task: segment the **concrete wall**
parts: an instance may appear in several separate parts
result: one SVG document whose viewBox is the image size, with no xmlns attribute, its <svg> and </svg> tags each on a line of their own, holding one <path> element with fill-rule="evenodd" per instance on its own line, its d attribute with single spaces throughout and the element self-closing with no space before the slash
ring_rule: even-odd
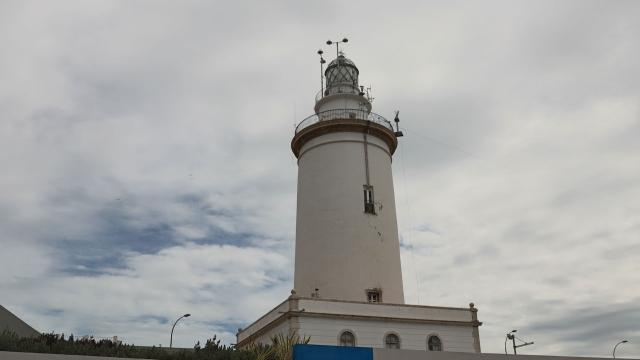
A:
<svg viewBox="0 0 640 360">
<path fill-rule="evenodd" d="M 0 359 L 5 360 L 117 360 L 119 359 L 124 360 L 124 358 L 104 357 L 87 356 L 77 355 L 50 354 L 30 353 L 10 352 L 6 352 L 0 351 Z"/>
<path fill-rule="evenodd" d="M 271 338 L 276 335 L 281 334 L 285 336 L 289 334 L 293 330 L 295 330 L 293 324 L 293 319 L 287 319 L 282 322 L 276 326 L 273 327 L 263 333 L 255 342 L 260 343 L 266 345 L 271 345 L 272 343 Z"/>
<path fill-rule="evenodd" d="M 301 317 L 299 334 L 311 337 L 311 344 L 326 345 L 338 345 L 339 336 L 343 330 L 350 330 L 356 337 L 356 345 L 362 347 L 383 348 L 385 335 L 391 332 L 399 336 L 401 349 L 405 349 L 427 351 L 427 336 L 432 335 L 438 335 L 442 342 L 444 351 L 469 352 L 475 352 L 473 335 L 471 327 L 414 323 L 405 323 L 385 321 L 376 321 L 322 318 Z"/>
<path fill-rule="evenodd" d="M 254 333 L 266 327 L 273 322 L 282 317 L 284 313 L 290 310 L 291 303 L 288 299 L 278 305 L 270 311 L 254 322 L 245 328 L 237 334 L 237 343 L 241 343 Z M 261 340 L 259 342 L 264 342 L 267 340 Z M 264 338 L 268 340 L 268 337 Z"/>
<path fill-rule="evenodd" d="M 470 322 L 473 320 L 473 314 L 470 308 L 460 308 L 428 306 L 396 304 L 337 301 L 319 299 L 299 298 L 297 308 L 302 309 L 306 312 L 355 316 L 368 316 L 388 318 L 395 318 L 413 320 L 419 319 L 422 320 Z"/>
<path fill-rule="evenodd" d="M 377 215 L 364 213 L 363 186 L 366 182 L 363 132 L 337 132 L 319 136 L 305 143 L 300 152 L 298 163 L 297 215 L 294 288 L 300 296 L 309 296 L 317 287 L 321 298 L 360 301 L 366 301 L 366 288 L 382 288 L 382 302 L 403 304 L 404 302 L 390 152 L 387 143 L 376 137 L 368 136 L 368 153 L 370 182 L 373 186 Z"/>
<path fill-rule="evenodd" d="M 471 352 L 480 352 L 479 340 L 473 335 L 479 325 L 475 318 L 476 308 L 452 308 L 376 303 L 350 302 L 293 296 L 238 334 L 238 346 L 245 346 L 251 342 L 269 344 L 271 336 L 279 333 L 286 334 L 295 331 L 301 336 L 310 338 L 312 344 L 327 345 L 338 345 L 340 334 L 347 329 L 356 336 L 356 345 L 361 346 L 379 348 L 384 347 L 385 336 L 389 333 L 395 333 L 400 339 L 401 349 L 427 350 L 427 338 L 432 335 L 437 335 L 441 340 L 444 351 Z"/>
<path fill-rule="evenodd" d="M 301 345 L 296 345 L 294 349 L 294 360 L 404 360 L 506 360 L 515 359 L 514 355 L 449 352 L 421 351 L 405 350 L 376 349 L 358 348 L 350 348 L 331 346 Z M 603 360 L 606 358 L 573 357 L 562 356 L 516 355 L 519 360 Z"/>
<path fill-rule="evenodd" d="M 496 354 L 474 354 L 450 352 L 416 351 L 407 350 L 403 351 L 384 349 L 374 349 L 373 354 L 373 360 L 510 360 L 514 359 L 514 355 Z M 603 358 L 574 357 L 560 356 L 550 356 L 528 355 L 517 355 L 517 359 L 522 360 L 582 360 L 593 359 L 605 360 Z"/>
</svg>

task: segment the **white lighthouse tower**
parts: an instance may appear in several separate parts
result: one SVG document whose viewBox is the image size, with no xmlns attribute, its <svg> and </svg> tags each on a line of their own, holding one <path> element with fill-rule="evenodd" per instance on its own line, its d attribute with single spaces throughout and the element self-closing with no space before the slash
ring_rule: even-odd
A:
<svg viewBox="0 0 640 360">
<path fill-rule="evenodd" d="M 326 87 L 317 98 L 314 114 L 299 124 L 291 144 L 293 152 L 298 159 L 298 181 L 295 268 L 294 288 L 299 295 L 341 300 L 381 302 L 404 304 L 399 245 L 391 164 L 397 141 L 392 124 L 381 116 L 371 112 L 371 103 L 358 85 L 359 70 L 351 60 L 341 54 L 330 62 L 325 72 Z"/>
<path fill-rule="evenodd" d="M 313 114 L 299 123 L 291 142 L 291 148 L 298 161 L 297 211 L 294 290 L 286 300 L 237 334 L 237 346 L 241 348 L 253 343 L 269 344 L 273 335 L 293 332 L 310 337 L 311 344 L 397 348 L 439 351 L 480 352 L 477 311 L 473 304 L 465 308 L 406 305 L 404 300 L 392 171 L 392 158 L 401 135 L 384 116 L 373 113 L 370 99 L 359 85 L 359 69 L 339 51 L 323 73 L 326 84 L 317 95 Z"/>
</svg>

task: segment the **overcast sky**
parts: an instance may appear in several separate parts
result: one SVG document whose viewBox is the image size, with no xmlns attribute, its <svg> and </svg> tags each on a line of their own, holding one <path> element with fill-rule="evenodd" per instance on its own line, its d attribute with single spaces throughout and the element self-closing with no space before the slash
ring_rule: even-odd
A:
<svg viewBox="0 0 640 360">
<path fill-rule="evenodd" d="M 237 331 L 286 298 L 292 286 L 297 165 L 289 147 L 295 123 L 311 114 L 319 84 L 318 48 L 323 47 L 330 60 L 335 52 L 323 42 L 348 37 L 345 53 L 359 66 L 361 84 L 373 87 L 374 111 L 390 119 L 398 109 L 404 134 L 393 164 L 406 300 L 413 304 L 464 307 L 473 301 L 479 309 L 481 345 L 484 352 L 503 352 L 504 334 L 512 329 L 535 345 L 520 349 L 522 353 L 609 356 L 614 344 L 623 337 L 632 341 L 618 348 L 617 355 L 640 358 L 640 1 L 256 1 L 252 2 L 180 1 L 4 1 L 0 4 L 0 303 L 39 330 L 120 337 L 128 343 L 168 345 L 172 321 L 187 311 L 194 315 L 176 327 L 175 345 L 188 347 L 215 334 L 232 344 Z"/>
</svg>

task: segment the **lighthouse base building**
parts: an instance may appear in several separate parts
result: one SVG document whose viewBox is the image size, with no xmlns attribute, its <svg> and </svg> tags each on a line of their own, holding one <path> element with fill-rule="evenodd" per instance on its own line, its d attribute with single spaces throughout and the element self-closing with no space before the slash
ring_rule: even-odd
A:
<svg viewBox="0 0 640 360">
<path fill-rule="evenodd" d="M 471 303 L 469 308 L 461 308 L 375 303 L 370 303 L 299 297 L 292 294 L 289 298 L 237 334 L 237 347 L 242 348 L 252 343 L 271 344 L 271 337 L 278 334 L 296 333 L 310 338 L 310 343 L 320 345 L 351 346 L 400 349 L 481 353 L 478 327 L 482 324 L 477 320 L 477 310 Z"/>
<path fill-rule="evenodd" d="M 315 113 L 299 123 L 291 143 L 291 148 L 298 161 L 298 171 L 294 289 L 286 300 L 237 334 L 237 348 L 243 348 L 255 344 L 271 344 L 274 335 L 295 333 L 317 345 L 465 352 L 480 353 L 477 310 L 472 303 L 468 308 L 458 308 L 406 305 L 404 298 L 392 171 L 392 158 L 401 136 L 396 115 L 396 127 L 382 116 L 372 112 L 371 98 L 358 83 L 359 70 L 352 61 L 339 53 L 324 72 L 325 84 L 316 98 Z M 321 67 L 325 62 L 321 50 Z"/>
</svg>

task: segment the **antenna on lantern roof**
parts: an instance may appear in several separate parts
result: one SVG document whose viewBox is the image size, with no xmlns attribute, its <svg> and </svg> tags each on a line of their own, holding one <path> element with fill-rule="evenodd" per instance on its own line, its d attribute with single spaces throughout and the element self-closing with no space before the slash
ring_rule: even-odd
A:
<svg viewBox="0 0 640 360">
<path fill-rule="evenodd" d="M 373 102 L 374 98 L 372 95 L 372 87 L 370 86 L 369 85 L 366 89 L 366 95 L 369 102 Z"/>
<path fill-rule="evenodd" d="M 328 45 L 336 44 L 336 57 L 340 56 L 339 44 L 342 43 L 347 43 L 348 41 L 348 39 L 347 38 L 343 38 L 343 39 L 339 41 L 335 41 L 329 40 L 325 43 Z"/>
<path fill-rule="evenodd" d="M 323 50 L 321 49 L 320 48 L 317 52 L 317 53 L 320 57 L 320 66 L 321 70 L 320 75 L 321 83 L 320 96 L 323 97 L 324 95 L 324 75 L 323 66 L 326 62 L 324 58 L 322 57 L 323 53 Z"/>
</svg>

